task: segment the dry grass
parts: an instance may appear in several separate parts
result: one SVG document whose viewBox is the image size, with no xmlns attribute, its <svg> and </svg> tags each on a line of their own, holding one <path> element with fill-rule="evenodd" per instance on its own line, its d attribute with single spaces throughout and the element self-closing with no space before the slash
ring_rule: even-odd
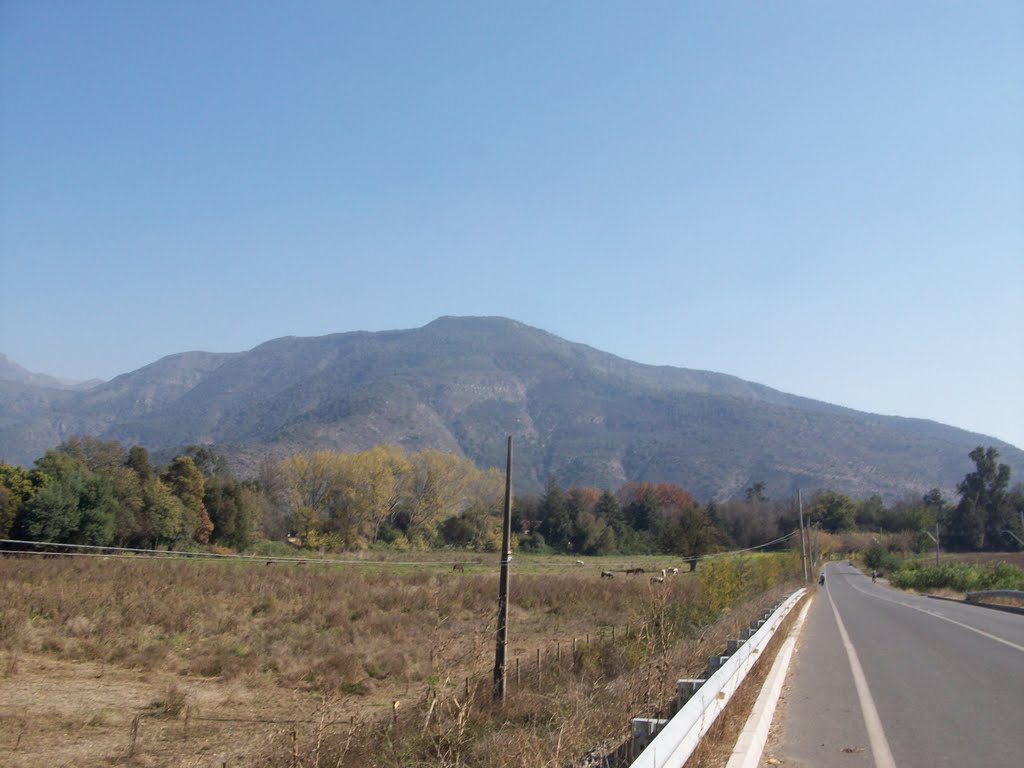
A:
<svg viewBox="0 0 1024 768">
<path fill-rule="evenodd" d="M 450 560 L 414 566 L 349 565 L 345 566 L 5 557 L 0 566 L 0 764 L 37 765 L 51 739 L 61 737 L 78 765 L 106 765 L 116 759 L 131 765 L 566 765 L 601 746 L 609 751 L 624 739 L 630 717 L 666 710 L 677 677 L 699 672 L 710 654 L 777 594 L 761 595 L 709 625 L 698 578 L 680 575 L 655 586 L 645 577 L 600 579 L 599 572 L 629 565 L 605 560 L 578 569 L 556 558 L 517 562 L 522 572 L 513 574 L 508 701 L 496 709 L 491 694 L 498 569 L 471 564 L 464 573 L 452 573 Z"/>
</svg>

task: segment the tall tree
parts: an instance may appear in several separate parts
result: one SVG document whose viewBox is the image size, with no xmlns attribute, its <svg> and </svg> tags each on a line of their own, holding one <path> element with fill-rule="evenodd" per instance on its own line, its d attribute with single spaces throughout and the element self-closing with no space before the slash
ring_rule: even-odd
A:
<svg viewBox="0 0 1024 768">
<path fill-rule="evenodd" d="M 171 491 L 181 502 L 186 513 L 185 530 L 196 543 L 207 544 L 213 531 L 213 524 L 203 503 L 205 484 L 203 476 L 190 457 L 184 455 L 180 455 L 174 458 L 162 478 Z"/>
<path fill-rule="evenodd" d="M 24 505 L 34 494 L 42 482 L 41 476 L 21 467 L 0 462 L 0 538 L 7 538 L 14 529 L 16 520 Z"/>
<path fill-rule="evenodd" d="M 622 511 L 628 526 L 636 531 L 651 531 L 655 527 L 658 516 L 658 499 L 651 484 L 645 483 L 627 483 L 619 490 L 623 501 Z"/>
<path fill-rule="evenodd" d="M 252 492 L 246 489 L 239 481 L 232 477 L 217 476 L 206 481 L 203 502 L 213 525 L 211 541 L 237 549 L 243 549 L 249 545 L 252 534 L 253 522 L 256 515 L 256 501 Z"/>
<path fill-rule="evenodd" d="M 966 550 L 997 549 L 1006 544 L 1003 531 L 1008 528 L 1010 507 L 1007 491 L 1010 479 L 1010 466 L 998 462 L 998 451 L 993 447 L 985 449 L 979 445 L 968 455 L 975 465 L 975 470 L 968 473 L 958 486 L 960 501 L 950 520 L 950 538 L 952 547 Z"/>
<path fill-rule="evenodd" d="M 886 517 L 886 509 L 882 499 L 878 494 L 875 494 L 856 505 L 855 518 L 855 522 L 858 527 L 865 529 L 875 529 L 882 524 Z"/>
<path fill-rule="evenodd" d="M 467 506 L 469 490 L 477 480 L 478 471 L 472 461 L 453 454 L 436 450 L 425 450 L 411 456 L 404 466 L 396 467 L 399 472 L 405 472 L 409 478 L 399 483 L 397 490 L 406 492 L 407 500 L 402 506 L 402 517 L 407 533 L 426 533 L 431 531 L 443 520 L 459 513 Z"/>
<path fill-rule="evenodd" d="M 595 505 L 594 511 L 598 519 L 604 520 L 607 525 L 614 533 L 617 538 L 621 536 L 626 527 L 626 522 L 617 498 L 610 490 L 604 490 Z"/>
<path fill-rule="evenodd" d="M 661 521 L 658 531 L 658 541 L 661 550 L 688 559 L 690 571 L 696 570 L 698 557 L 707 553 L 714 541 L 714 527 L 705 511 L 696 505 L 675 509 Z"/>
<path fill-rule="evenodd" d="M 810 516 L 811 521 L 820 523 L 823 529 L 832 533 L 850 530 L 855 527 L 857 506 L 853 499 L 843 494 L 828 490 L 819 492 L 815 495 L 811 505 Z"/>
<path fill-rule="evenodd" d="M 152 474 L 143 484 L 144 511 L 141 535 L 145 543 L 151 547 L 163 546 L 172 547 L 189 538 L 190 531 L 186 523 L 191 517 L 180 500 L 160 478 Z"/>
<path fill-rule="evenodd" d="M 607 553 L 613 549 L 616 541 L 614 534 L 608 530 L 607 523 L 596 514 L 596 507 L 601 495 L 597 489 L 588 487 L 572 487 L 566 494 L 566 504 L 570 519 L 571 529 L 570 549 L 574 552 L 587 555 L 598 555 Z"/>
<path fill-rule="evenodd" d="M 540 520 L 539 531 L 547 545 L 559 551 L 569 551 L 572 534 L 572 524 L 564 494 L 556 478 L 552 476 L 548 480 L 538 510 Z"/>
<path fill-rule="evenodd" d="M 207 446 L 191 445 L 186 447 L 184 455 L 189 457 L 207 480 L 217 477 L 227 477 L 231 475 L 226 457 Z"/>
<path fill-rule="evenodd" d="M 149 455 L 147 449 L 141 446 L 132 446 L 128 452 L 125 464 L 137 474 L 142 481 L 148 480 L 154 473 L 150 461 Z"/>
<path fill-rule="evenodd" d="M 90 471 L 82 460 L 57 451 L 48 451 L 36 464 L 39 472 L 44 478 L 40 488 L 25 505 L 17 521 L 16 532 L 19 536 L 37 541 L 99 545 L 111 544 L 114 534 L 116 502 L 109 478 Z"/>
<path fill-rule="evenodd" d="M 293 532 L 306 539 L 311 535 L 323 532 L 329 521 L 337 518 L 335 512 L 338 505 L 338 478 L 341 459 L 337 453 L 327 450 L 294 454 L 280 463 L 280 473 L 274 473 L 264 469 L 262 475 L 279 491 L 289 510 L 288 521 Z"/>
</svg>

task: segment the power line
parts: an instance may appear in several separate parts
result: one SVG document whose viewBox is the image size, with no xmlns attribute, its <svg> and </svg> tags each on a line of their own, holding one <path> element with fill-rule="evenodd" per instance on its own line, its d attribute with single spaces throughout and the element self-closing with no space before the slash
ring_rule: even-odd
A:
<svg viewBox="0 0 1024 768">
<path fill-rule="evenodd" d="M 0 546 L 29 546 L 39 548 L 57 548 L 77 551 L 38 551 L 2 548 L 0 554 L 10 554 L 39 556 L 87 557 L 141 561 L 146 560 L 192 560 L 196 559 L 301 564 L 384 566 L 448 567 L 448 563 L 443 561 L 398 561 L 268 556 L 199 552 L 60 543 L 10 539 L 0 539 Z M 769 547 L 794 537 L 799 532 L 795 531 L 759 545 L 742 549 L 678 559 L 682 562 L 689 562 L 736 555 Z"/>
<path fill-rule="evenodd" d="M 793 532 L 764 543 L 747 548 L 703 555 L 680 558 L 681 562 L 689 562 L 736 555 L 761 549 L 777 544 L 792 538 L 798 535 L 799 531 L 793 531 Z"/>
<path fill-rule="evenodd" d="M 38 552 L 13 549 L 0 549 L 0 554 L 19 554 L 65 556 L 85 556 L 140 560 L 186 560 L 193 559 L 226 560 L 304 564 L 390 566 L 449 566 L 448 562 L 363 560 L 247 555 L 204 552 L 196 552 L 75 544 L 7 539 L 0 539 L 0 545 L 11 545 L 60 548 L 74 550 L 91 550 L 87 552 Z M 148 557 L 137 557 L 144 554 Z"/>
</svg>

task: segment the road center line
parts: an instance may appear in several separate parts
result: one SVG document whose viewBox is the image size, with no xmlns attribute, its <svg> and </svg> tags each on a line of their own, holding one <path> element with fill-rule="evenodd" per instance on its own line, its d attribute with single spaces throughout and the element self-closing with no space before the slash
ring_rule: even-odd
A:
<svg viewBox="0 0 1024 768">
<path fill-rule="evenodd" d="M 855 649 L 845 628 L 829 589 L 826 587 L 827 596 L 839 630 L 844 647 L 847 653 L 873 755 L 876 768 L 897 768 L 883 729 L 880 717 L 877 711 Z"/>
<path fill-rule="evenodd" d="M 953 619 L 939 613 L 927 610 L 914 605 L 882 596 L 862 589 L 855 584 L 849 582 L 852 587 L 864 595 L 914 610 L 950 623 L 970 631 L 1024 653 L 1024 646 L 1022 646 L 962 622 Z"/>
</svg>

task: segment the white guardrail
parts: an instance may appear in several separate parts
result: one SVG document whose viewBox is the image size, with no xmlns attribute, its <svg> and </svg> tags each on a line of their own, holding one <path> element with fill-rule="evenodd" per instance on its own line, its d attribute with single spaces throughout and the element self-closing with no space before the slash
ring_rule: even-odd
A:
<svg viewBox="0 0 1024 768">
<path fill-rule="evenodd" d="M 634 742 L 644 743 L 646 737 L 653 735 L 653 739 L 631 763 L 629 768 L 679 768 L 692 755 L 700 740 L 713 724 L 759 658 L 762 651 L 774 635 L 783 620 L 806 593 L 806 589 L 799 589 L 744 632 L 747 637 L 729 641 L 728 656 L 710 657 L 708 668 L 709 675 L 703 680 L 679 680 L 679 699 L 685 702 L 674 716 L 667 721 L 639 718 L 633 720 Z"/>
</svg>

